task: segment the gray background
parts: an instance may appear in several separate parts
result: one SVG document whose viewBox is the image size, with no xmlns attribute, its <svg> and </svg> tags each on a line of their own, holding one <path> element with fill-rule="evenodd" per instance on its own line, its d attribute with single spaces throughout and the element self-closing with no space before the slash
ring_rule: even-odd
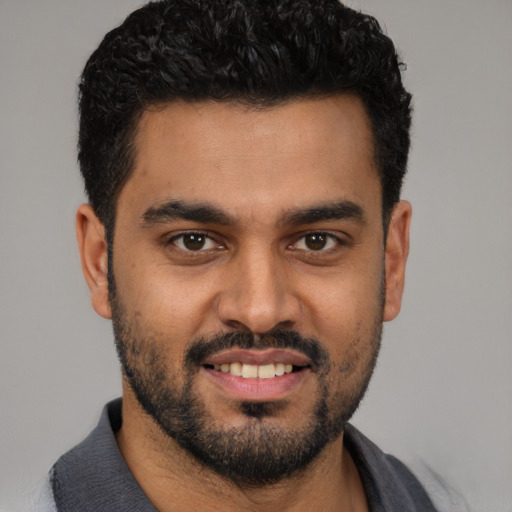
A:
<svg viewBox="0 0 512 512">
<path fill-rule="evenodd" d="M 476 512 L 512 511 L 512 112 L 512 4 L 511 0 L 465 1 L 356 0 L 346 2 L 378 16 L 398 45 L 408 66 L 404 79 L 415 95 L 413 146 L 404 196 L 414 204 L 412 244 L 404 306 L 399 319 L 386 326 L 383 350 L 373 382 L 354 423 L 386 450 L 405 458 L 425 461 L 465 494 Z M 108 29 L 118 24 L 129 11 L 143 3 L 139 0 L 0 0 L 0 274 L 0 429 L 0 507 L 8 507 L 17 494 L 44 475 L 59 455 L 84 437 L 96 423 L 102 404 L 120 393 L 120 379 L 109 323 L 94 315 L 80 269 L 74 234 L 74 210 L 84 200 L 76 162 L 76 82 L 86 59 Z"/>
</svg>

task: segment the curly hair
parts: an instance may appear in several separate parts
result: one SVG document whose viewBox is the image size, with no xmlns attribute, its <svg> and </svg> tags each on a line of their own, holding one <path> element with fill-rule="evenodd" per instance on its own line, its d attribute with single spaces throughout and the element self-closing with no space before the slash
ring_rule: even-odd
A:
<svg viewBox="0 0 512 512">
<path fill-rule="evenodd" d="M 80 112 L 79 161 L 89 201 L 109 234 L 113 229 L 117 196 L 132 171 L 134 163 L 133 142 L 140 116 L 149 106 L 173 100 L 235 102 L 262 107 L 269 107 L 294 98 L 350 93 L 358 95 L 364 103 L 373 128 L 375 159 L 382 186 L 383 217 L 387 220 L 393 206 L 399 199 L 410 146 L 411 96 L 402 85 L 398 55 L 391 39 L 385 35 L 374 18 L 346 7 L 336 0 L 164 0 L 150 3 L 135 11 L 117 28 L 109 32 L 89 59 L 81 76 L 79 104 Z"/>
</svg>

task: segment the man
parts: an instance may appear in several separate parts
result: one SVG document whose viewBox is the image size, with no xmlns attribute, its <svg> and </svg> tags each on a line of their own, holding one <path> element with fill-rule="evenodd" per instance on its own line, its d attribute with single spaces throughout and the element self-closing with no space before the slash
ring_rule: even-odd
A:
<svg viewBox="0 0 512 512">
<path fill-rule="evenodd" d="M 106 36 L 86 65 L 80 86 L 79 160 L 90 203 L 79 208 L 76 223 L 82 266 L 97 314 L 112 320 L 123 376 L 123 398 L 107 405 L 98 426 L 85 441 L 60 458 L 51 470 L 47 491 L 50 511 L 220 510 L 427 511 L 436 509 L 419 481 L 401 462 L 385 454 L 348 423 L 365 392 L 378 355 L 383 321 L 395 319 L 400 308 L 409 242 L 410 205 L 399 198 L 409 150 L 410 96 L 403 88 L 395 48 L 375 20 L 331 0 L 273 1 L 177 0 L 148 3 Z"/>
</svg>

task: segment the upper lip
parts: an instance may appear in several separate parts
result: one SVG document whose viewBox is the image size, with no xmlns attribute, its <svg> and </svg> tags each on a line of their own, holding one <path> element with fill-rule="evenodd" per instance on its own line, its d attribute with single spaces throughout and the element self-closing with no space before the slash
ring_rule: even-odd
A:
<svg viewBox="0 0 512 512">
<path fill-rule="evenodd" d="M 208 357 L 203 361 L 202 365 L 216 365 L 229 364 L 237 362 L 244 364 L 259 365 L 274 364 L 279 363 L 302 367 L 311 366 L 311 360 L 305 354 L 289 349 L 265 349 L 261 350 L 251 349 L 253 350 L 235 348 L 223 351 Z"/>
</svg>

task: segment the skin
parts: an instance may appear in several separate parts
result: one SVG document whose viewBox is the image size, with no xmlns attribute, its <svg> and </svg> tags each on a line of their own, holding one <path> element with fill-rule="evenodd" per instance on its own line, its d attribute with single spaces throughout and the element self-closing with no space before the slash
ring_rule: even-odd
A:
<svg viewBox="0 0 512 512">
<path fill-rule="evenodd" d="M 134 327 L 160 341 L 170 371 L 179 387 L 185 346 L 196 337 L 241 330 L 259 334 L 276 328 L 291 329 L 320 340 L 335 365 L 353 362 L 353 368 L 345 378 L 333 373 L 329 380 L 333 394 L 342 388 L 357 391 L 362 373 L 373 357 L 370 332 L 377 320 L 392 321 L 400 310 L 408 248 L 411 206 L 403 200 L 394 207 L 386 241 L 382 224 L 381 186 L 373 158 L 372 130 L 362 103 L 354 96 L 344 95 L 314 100 L 306 99 L 262 110 L 222 103 L 173 103 L 143 114 L 135 141 L 136 159 L 134 171 L 119 194 L 114 241 L 114 271 L 118 297 Z M 343 434 L 333 441 L 306 470 L 277 484 L 256 489 L 240 487 L 200 465 L 163 432 L 142 409 L 125 379 L 123 386 L 123 425 L 117 436 L 120 449 L 133 474 L 157 510 L 278 510 L 367 511 L 366 498 L 356 469 L 343 444 Z M 91 291 L 93 308 L 103 317 L 111 318 L 107 277 L 107 255 L 104 228 L 89 205 L 79 207 L 76 224 L 83 271 Z M 208 376 L 198 370 L 193 389 L 202 400 L 212 421 L 235 426 L 248 421 L 225 391 L 212 383 Z M 213 205 L 230 217 L 232 224 L 171 219 L 147 224 L 143 213 L 175 200 Z M 284 429 L 298 427 L 310 417 L 319 388 L 313 371 L 285 396 L 289 404 L 271 419 Z M 362 216 L 298 223 L 290 222 L 290 213 L 347 200 L 361 208 Z M 179 235 L 190 230 L 208 235 L 206 250 L 187 251 Z M 304 237 L 311 232 L 328 234 L 326 249 L 310 250 Z M 380 301 L 383 275 L 386 283 L 383 310 Z"/>
</svg>

